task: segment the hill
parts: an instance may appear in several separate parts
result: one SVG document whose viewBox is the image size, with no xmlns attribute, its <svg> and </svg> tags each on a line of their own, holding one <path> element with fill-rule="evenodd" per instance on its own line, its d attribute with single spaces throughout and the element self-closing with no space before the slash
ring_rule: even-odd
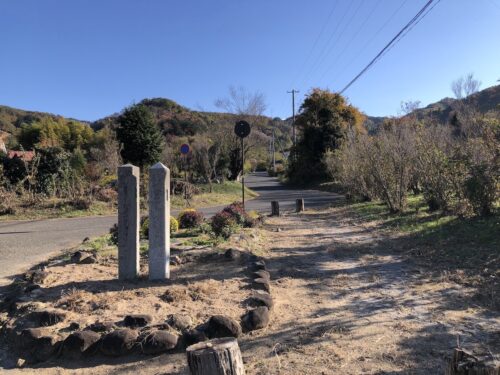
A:
<svg viewBox="0 0 500 375">
<path fill-rule="evenodd" d="M 445 98 L 435 103 L 430 104 L 425 107 L 417 109 L 411 113 L 416 115 L 419 120 L 433 120 L 442 123 L 447 123 L 450 121 L 454 108 L 461 102 L 469 101 L 475 105 L 481 113 L 486 113 L 492 111 L 500 111 L 500 85 L 496 85 L 482 90 L 465 99 L 461 99 Z M 390 117 L 379 117 L 367 116 L 366 126 L 370 130 L 376 129 L 384 120 Z"/>
<path fill-rule="evenodd" d="M 0 131 L 12 134 L 20 127 L 24 124 L 30 124 L 41 120 L 45 118 L 50 118 L 54 120 L 61 119 L 65 119 L 64 117 L 62 116 L 49 113 L 33 111 L 29 111 L 10 107 L 6 106 L 0 105 Z M 89 124 L 88 122 L 74 119 L 70 118 L 66 118 L 69 121 L 76 121 Z"/>
</svg>

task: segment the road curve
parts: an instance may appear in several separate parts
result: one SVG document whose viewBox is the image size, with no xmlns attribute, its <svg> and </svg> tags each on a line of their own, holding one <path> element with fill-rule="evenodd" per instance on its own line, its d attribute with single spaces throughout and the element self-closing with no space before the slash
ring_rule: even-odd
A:
<svg viewBox="0 0 500 375">
<path fill-rule="evenodd" d="M 116 216 L 50 219 L 23 221 L 8 221 L 0 222 L 0 284 L 8 283 L 13 276 L 33 265 L 44 260 L 50 255 L 54 255 L 62 250 L 78 245 L 85 237 L 94 237 L 108 233 L 109 229 L 117 220 Z M 305 190 L 289 188 L 280 183 L 276 178 L 268 177 L 266 173 L 257 173 L 247 176 L 246 181 L 247 186 L 259 193 L 259 197 L 246 202 L 246 210 L 256 210 L 263 213 L 270 213 L 270 201 L 279 201 L 281 210 L 294 210 L 295 198 L 304 198 L 306 208 L 317 208 L 327 206 L 341 198 L 339 195 L 315 190 Z M 208 217 L 221 210 L 222 206 L 199 209 Z"/>
</svg>

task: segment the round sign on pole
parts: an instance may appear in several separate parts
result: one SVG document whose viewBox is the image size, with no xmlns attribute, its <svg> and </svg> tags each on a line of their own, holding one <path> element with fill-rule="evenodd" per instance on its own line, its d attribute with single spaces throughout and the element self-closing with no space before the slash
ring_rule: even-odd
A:
<svg viewBox="0 0 500 375">
<path fill-rule="evenodd" d="M 190 152 L 190 148 L 188 144 L 182 144 L 180 148 L 180 152 L 185 155 L 189 153 Z"/>
<path fill-rule="evenodd" d="M 243 138 L 247 137 L 250 133 L 251 127 L 250 129 L 250 125 L 247 121 L 241 120 L 236 123 L 234 130 L 235 133 L 238 137 Z"/>
</svg>

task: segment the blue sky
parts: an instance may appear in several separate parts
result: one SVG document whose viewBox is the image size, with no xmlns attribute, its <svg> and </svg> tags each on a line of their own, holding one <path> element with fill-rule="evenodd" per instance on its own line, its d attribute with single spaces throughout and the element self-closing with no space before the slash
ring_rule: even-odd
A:
<svg viewBox="0 0 500 375">
<path fill-rule="evenodd" d="M 0 0 L 0 104 L 26 109 L 45 111 L 85 120 L 93 120 L 120 111 L 123 107 L 147 97 L 167 97 L 193 109 L 215 110 L 214 100 L 225 95 L 229 85 L 241 85 L 252 91 L 263 91 L 268 101 L 268 116 L 288 117 L 291 111 L 291 97 L 286 92 L 292 88 L 299 89 L 298 104 L 312 86 L 339 90 L 352 79 L 428 0 L 209 0 L 188 1 L 184 0 Z M 401 100 L 420 100 L 424 105 L 451 95 L 450 82 L 471 71 L 483 82 L 482 88 L 497 84 L 500 77 L 500 0 L 441 0 L 433 10 L 403 39 L 345 93 L 353 104 L 369 115 L 396 115 Z"/>
</svg>

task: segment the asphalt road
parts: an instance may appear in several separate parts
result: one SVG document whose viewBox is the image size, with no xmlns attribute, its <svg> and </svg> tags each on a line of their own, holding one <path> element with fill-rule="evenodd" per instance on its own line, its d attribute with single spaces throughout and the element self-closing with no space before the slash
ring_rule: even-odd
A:
<svg viewBox="0 0 500 375">
<path fill-rule="evenodd" d="M 0 222 L 0 285 L 9 282 L 9 277 L 25 270 L 32 265 L 45 260 L 48 256 L 56 254 L 62 250 L 78 245 L 85 237 L 94 237 L 108 233 L 109 229 L 117 220 L 116 216 L 102 216 L 98 217 L 35 220 L 29 221 L 12 221 Z M 259 193 L 259 197 L 246 202 L 246 210 L 256 210 L 263 213 L 270 213 L 270 201 L 275 200 L 280 202 L 280 210 L 294 210 L 296 198 L 304 198 L 306 208 L 317 208 L 326 206 L 339 199 L 340 195 L 314 190 L 301 190 L 288 188 L 279 183 L 276 178 L 268 177 L 266 173 L 257 173 L 247 176 L 246 181 L 247 186 Z M 223 206 L 200 209 L 208 217 L 221 210 Z"/>
</svg>

